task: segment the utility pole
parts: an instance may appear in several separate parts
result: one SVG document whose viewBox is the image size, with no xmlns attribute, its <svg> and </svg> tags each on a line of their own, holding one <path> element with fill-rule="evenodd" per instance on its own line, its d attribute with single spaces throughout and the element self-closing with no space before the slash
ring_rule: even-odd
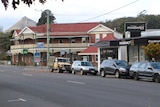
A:
<svg viewBox="0 0 160 107">
<path fill-rule="evenodd" d="M 48 64 L 49 54 L 49 43 L 50 39 L 49 34 L 49 28 L 50 30 L 49 25 L 49 13 L 50 15 L 49 11 L 46 11 L 47 15 L 47 62 Z"/>
</svg>

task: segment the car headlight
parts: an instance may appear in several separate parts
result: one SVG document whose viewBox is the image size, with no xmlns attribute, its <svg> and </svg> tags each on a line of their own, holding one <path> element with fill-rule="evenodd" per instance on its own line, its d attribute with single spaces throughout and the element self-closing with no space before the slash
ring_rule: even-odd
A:
<svg viewBox="0 0 160 107">
<path fill-rule="evenodd" d="M 65 66 L 63 64 L 59 64 L 59 67 L 63 68 L 61 67 Z"/>
<path fill-rule="evenodd" d="M 126 72 L 126 69 L 121 67 L 122 68 L 119 68 L 120 71 L 125 72 Z"/>
</svg>

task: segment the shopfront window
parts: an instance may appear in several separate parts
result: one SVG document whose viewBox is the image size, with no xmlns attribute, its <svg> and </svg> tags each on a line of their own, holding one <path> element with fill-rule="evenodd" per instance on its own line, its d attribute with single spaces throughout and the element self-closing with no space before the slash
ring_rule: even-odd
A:
<svg viewBox="0 0 160 107">
<path fill-rule="evenodd" d="M 105 59 L 110 59 L 108 58 L 114 59 L 118 59 L 118 48 L 102 48 L 101 50 L 100 48 L 101 61 L 103 61 Z"/>
<path fill-rule="evenodd" d="M 133 63 L 139 61 L 145 61 L 145 59 L 144 50 L 140 47 L 142 46 L 129 46 L 128 51 L 129 58 L 129 62 Z"/>
</svg>

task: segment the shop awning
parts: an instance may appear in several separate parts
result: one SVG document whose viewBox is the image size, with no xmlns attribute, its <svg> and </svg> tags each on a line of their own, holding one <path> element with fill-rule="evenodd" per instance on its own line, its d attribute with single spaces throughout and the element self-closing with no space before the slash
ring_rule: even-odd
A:
<svg viewBox="0 0 160 107">
<path fill-rule="evenodd" d="M 98 55 L 98 50 L 97 46 L 92 46 L 88 47 L 88 48 L 84 50 L 77 54 L 80 55 Z"/>
</svg>

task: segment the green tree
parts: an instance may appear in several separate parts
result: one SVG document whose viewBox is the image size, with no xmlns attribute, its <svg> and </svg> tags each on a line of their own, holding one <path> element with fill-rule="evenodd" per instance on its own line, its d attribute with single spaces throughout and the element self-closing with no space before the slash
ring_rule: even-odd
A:
<svg viewBox="0 0 160 107">
<path fill-rule="evenodd" d="M 33 4 L 35 1 L 36 0 L 12 0 L 12 6 L 15 10 L 16 9 L 18 4 L 19 6 L 21 1 L 22 2 L 27 5 L 29 6 Z M 9 2 L 9 0 L 1 0 L 2 4 L 4 5 L 5 9 L 7 9 Z M 40 3 L 44 4 L 47 0 L 39 0 Z M 61 0 L 63 1 L 65 0 Z"/>
<path fill-rule="evenodd" d="M 47 22 L 47 16 L 49 13 L 49 23 L 54 23 L 55 18 L 56 19 L 50 10 L 46 9 L 48 10 L 44 10 L 41 15 L 40 19 L 38 21 L 37 26 L 40 25 L 46 24 Z"/>
<path fill-rule="evenodd" d="M 160 43 L 154 43 L 150 42 L 147 46 L 142 46 L 142 47 L 144 50 L 145 55 L 149 55 L 148 56 L 155 59 L 155 62 L 160 55 Z"/>
<path fill-rule="evenodd" d="M 6 33 L 0 32 L 0 59 L 3 60 L 7 59 L 8 54 L 7 56 L 6 52 L 9 50 L 10 50 L 11 41 L 10 40 L 13 33 L 13 31 L 9 32 Z"/>
</svg>

